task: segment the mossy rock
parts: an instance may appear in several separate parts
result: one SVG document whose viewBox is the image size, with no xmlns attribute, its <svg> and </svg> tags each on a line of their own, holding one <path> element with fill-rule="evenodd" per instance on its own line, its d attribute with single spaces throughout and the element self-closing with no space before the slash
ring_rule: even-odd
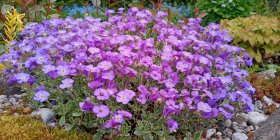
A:
<svg viewBox="0 0 280 140">
<path fill-rule="evenodd" d="M 48 128 L 44 123 L 38 120 L 25 115 L 16 116 L 12 116 L 2 115 L 4 116 L 0 116 L 0 127 L 1 125 L 0 134 L 0 139 L 7 140 L 39 140 L 37 139 L 44 140 L 89 140 L 93 137 L 89 135 L 84 133 L 75 131 L 71 131 L 69 132 L 57 127 Z"/>
</svg>

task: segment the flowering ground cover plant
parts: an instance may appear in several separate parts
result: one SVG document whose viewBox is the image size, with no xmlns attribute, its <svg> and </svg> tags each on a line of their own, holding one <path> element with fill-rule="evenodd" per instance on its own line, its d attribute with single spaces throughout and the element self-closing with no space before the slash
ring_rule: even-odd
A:
<svg viewBox="0 0 280 140">
<path fill-rule="evenodd" d="M 219 25 L 211 24 L 207 27 L 200 26 L 200 19 L 191 19 L 187 22 L 181 21 L 176 25 L 167 21 L 167 13 L 159 12 L 154 16 L 149 10 L 140 10 L 132 7 L 125 15 L 122 8 L 115 12 L 111 10 L 107 11 L 108 20 L 102 21 L 98 18 L 87 17 L 83 19 L 55 19 L 43 21 L 42 24 L 36 23 L 26 26 L 21 33 L 21 38 L 16 41 L 10 42 L 10 52 L 1 57 L 1 61 L 7 65 L 6 73 L 9 77 L 9 82 L 23 85 L 24 89 L 30 93 L 30 98 L 34 100 L 35 107 L 48 107 L 54 109 L 60 119 L 58 124 L 69 129 L 80 127 L 95 134 L 95 138 L 118 136 L 121 140 L 133 137 L 148 139 L 172 139 L 185 137 L 186 132 L 193 131 L 204 122 L 208 125 L 208 119 L 221 117 L 232 118 L 234 112 L 240 110 L 251 111 L 253 107 L 251 96 L 254 92 L 254 88 L 245 79 L 249 73 L 241 67 L 251 64 L 252 59 L 246 54 L 241 56 L 242 48 L 228 45 L 231 40 L 226 30 L 221 31 Z"/>
</svg>

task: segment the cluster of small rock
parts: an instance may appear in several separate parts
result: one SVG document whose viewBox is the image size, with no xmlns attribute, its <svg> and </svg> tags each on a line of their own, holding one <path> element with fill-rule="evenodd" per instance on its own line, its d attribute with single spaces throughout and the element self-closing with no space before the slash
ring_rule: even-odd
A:
<svg viewBox="0 0 280 140">
<path fill-rule="evenodd" d="M 0 113 L 4 111 L 7 108 L 24 108 L 30 106 L 24 102 L 24 99 L 27 94 L 25 93 L 21 93 L 23 94 L 6 95 L 0 95 Z"/>
<path fill-rule="evenodd" d="M 222 122 L 217 123 L 218 127 L 216 128 L 209 129 L 206 131 L 206 135 L 205 139 L 210 140 L 245 140 L 252 139 L 256 130 L 258 129 L 260 124 L 268 119 L 268 116 L 264 114 L 264 110 L 265 106 L 274 104 L 278 109 L 279 105 L 269 98 L 265 96 L 264 95 L 263 101 L 259 100 L 255 101 L 255 107 L 254 112 L 244 113 L 238 113 L 233 120 L 226 120 Z"/>
</svg>

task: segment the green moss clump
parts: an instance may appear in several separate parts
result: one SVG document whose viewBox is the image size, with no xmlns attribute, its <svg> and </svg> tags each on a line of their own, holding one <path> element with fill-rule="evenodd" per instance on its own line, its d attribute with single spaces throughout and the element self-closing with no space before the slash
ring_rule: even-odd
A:
<svg viewBox="0 0 280 140">
<path fill-rule="evenodd" d="M 62 129 L 57 128 L 59 127 L 48 128 L 44 123 L 40 121 L 25 115 L 16 116 L 12 116 L 2 115 L 4 116 L 0 116 L 0 127 L 1 125 L 0 134 L 0 139 L 3 140 L 39 140 L 37 139 L 44 140 L 89 140 L 93 138 L 90 135 L 73 131 L 68 132 Z"/>
</svg>

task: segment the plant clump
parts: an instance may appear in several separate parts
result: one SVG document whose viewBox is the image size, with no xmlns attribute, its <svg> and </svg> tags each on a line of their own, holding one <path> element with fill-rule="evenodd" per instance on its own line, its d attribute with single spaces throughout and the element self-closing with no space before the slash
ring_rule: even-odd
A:
<svg viewBox="0 0 280 140">
<path fill-rule="evenodd" d="M 243 56 L 243 49 L 227 44 L 232 41 L 226 30 L 221 30 L 219 25 L 211 24 L 207 27 L 200 26 L 201 19 L 190 18 L 188 22 L 180 21 L 178 25 L 168 22 L 167 13 L 159 11 L 155 16 L 148 10 L 138 10 L 136 7 L 129 9 L 128 13 L 123 13 L 123 7 L 117 11 L 109 10 L 106 13 L 108 20 L 102 22 L 100 18 L 94 18 L 89 16 L 84 19 L 74 19 L 70 18 L 46 20 L 41 23 L 33 23 L 24 28 L 19 39 L 10 43 L 10 52 L 2 56 L 0 60 L 7 65 L 5 72 L 9 77 L 9 82 L 23 85 L 23 89 L 27 90 L 36 107 L 50 107 L 60 116 L 59 125 L 65 126 L 69 129 L 79 127 L 95 134 L 95 139 L 101 139 L 106 133 L 111 137 L 117 136 L 123 138 L 139 137 L 147 139 L 174 139 L 179 135 L 184 137 L 186 131 L 195 131 L 189 125 L 195 122 L 201 123 L 206 122 L 211 118 L 232 118 L 235 111 L 242 109 L 246 111 L 254 110 L 251 97 L 255 90 L 245 78 L 250 74 L 242 68 L 252 63 L 251 59 L 246 52 Z"/>
<path fill-rule="evenodd" d="M 230 34 L 234 39 L 234 40 L 233 44 L 238 45 L 246 49 L 246 50 L 250 55 L 252 57 L 258 62 L 260 62 L 266 57 L 278 57 L 277 54 L 280 50 L 280 20 L 276 17 L 272 17 L 256 15 L 255 16 L 245 17 L 247 18 L 242 18 L 240 17 L 232 20 L 228 20 L 226 19 L 221 21 L 221 26 L 226 29 L 229 30 Z"/>
<path fill-rule="evenodd" d="M 37 139 L 44 140 L 77 140 L 81 139 L 86 140 L 90 140 L 91 138 L 90 136 L 85 134 L 76 132 L 74 131 L 68 132 L 60 128 L 56 127 L 48 128 L 48 126 L 40 121 L 35 119 L 28 116 L 9 116 L 3 115 L 5 116 L 0 116 L 0 127 L 1 125 L 0 134 L 0 139 L 7 139 L 12 140 L 16 139 L 33 140 Z"/>
</svg>

